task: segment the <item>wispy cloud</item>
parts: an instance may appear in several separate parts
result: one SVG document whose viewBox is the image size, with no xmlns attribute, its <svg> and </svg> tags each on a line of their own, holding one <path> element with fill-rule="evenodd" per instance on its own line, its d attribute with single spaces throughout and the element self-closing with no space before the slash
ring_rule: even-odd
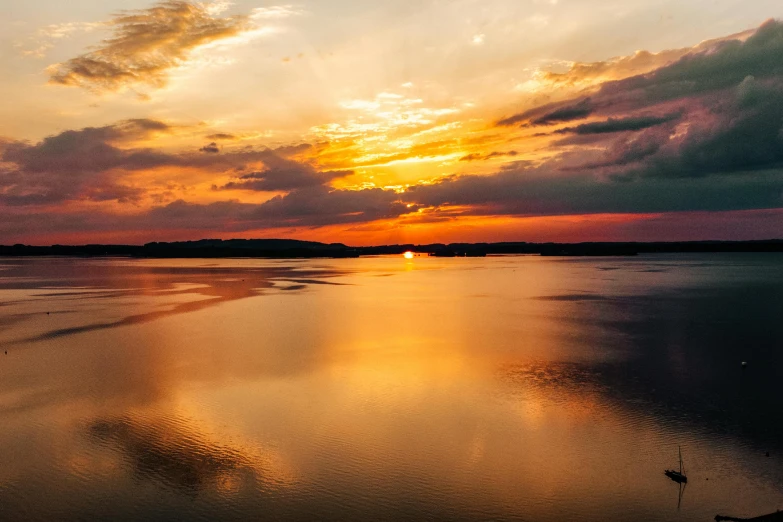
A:
<svg viewBox="0 0 783 522">
<path fill-rule="evenodd" d="M 79 33 L 89 33 L 106 27 L 107 24 L 100 22 L 69 22 L 60 24 L 52 24 L 38 30 L 35 34 L 20 42 L 18 42 L 13 46 L 23 55 L 38 58 L 42 58 L 46 55 L 48 51 L 55 47 L 57 42 Z"/>
<path fill-rule="evenodd" d="M 263 21 L 288 17 L 301 12 L 288 6 L 281 6 L 256 9 L 249 15 L 222 16 L 231 4 L 227 2 L 199 3 L 181 0 L 167 0 L 147 9 L 122 13 L 105 24 L 112 29 L 112 35 L 93 50 L 62 63 L 49 67 L 50 83 L 80 87 L 96 92 L 116 91 L 124 87 L 138 84 L 158 88 L 166 85 L 170 70 L 188 63 L 194 50 L 223 42 L 232 44 L 246 42 L 256 37 L 274 32 L 273 28 L 263 25 Z"/>
<path fill-rule="evenodd" d="M 303 9 L 290 5 L 283 5 L 279 6 L 274 6 L 254 8 L 249 17 L 254 20 L 282 19 L 294 16 L 306 14 Z"/>
</svg>

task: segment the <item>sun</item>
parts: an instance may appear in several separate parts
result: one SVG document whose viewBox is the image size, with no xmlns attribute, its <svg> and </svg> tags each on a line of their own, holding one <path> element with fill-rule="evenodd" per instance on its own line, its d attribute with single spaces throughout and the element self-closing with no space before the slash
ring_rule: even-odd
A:
<svg viewBox="0 0 783 522">
<path fill-rule="evenodd" d="M 410 251 L 406 251 L 403 255 L 406 259 L 413 259 L 414 257 L 414 253 Z"/>
</svg>

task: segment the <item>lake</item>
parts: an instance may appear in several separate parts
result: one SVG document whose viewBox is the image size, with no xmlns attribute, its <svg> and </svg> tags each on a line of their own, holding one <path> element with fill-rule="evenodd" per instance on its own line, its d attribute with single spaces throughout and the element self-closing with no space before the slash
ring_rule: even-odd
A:
<svg viewBox="0 0 783 522">
<path fill-rule="evenodd" d="M 333 260 L 0 258 L 0 520 L 102 519 L 107 520 L 359 520 L 710 521 L 717 515 L 757 516 L 783 508 L 783 255 L 775 254 L 642 255 L 634 258 L 555 258 L 504 256 L 482 258 L 378 257 Z M 689 481 L 684 490 L 662 473 L 677 466 L 680 446 Z"/>
</svg>

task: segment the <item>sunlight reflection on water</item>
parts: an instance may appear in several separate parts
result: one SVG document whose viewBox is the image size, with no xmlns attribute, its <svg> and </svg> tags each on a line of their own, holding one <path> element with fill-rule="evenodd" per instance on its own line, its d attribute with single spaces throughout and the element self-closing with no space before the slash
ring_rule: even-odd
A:
<svg viewBox="0 0 783 522">
<path fill-rule="evenodd" d="M 646 256 L 629 260 L 496 257 L 477 259 L 385 258 L 291 261 L 236 260 L 0 259 L 0 351 L 0 414 L 0 501 L 9 520 L 43 520 L 55 518 L 370 519 L 683 520 L 710 520 L 718 513 L 752 517 L 783 507 L 783 394 L 777 385 L 783 337 L 783 259 L 775 255 Z M 682 446 L 690 481 L 678 511 L 678 488 L 662 474 L 676 462 L 678 444 Z"/>
</svg>

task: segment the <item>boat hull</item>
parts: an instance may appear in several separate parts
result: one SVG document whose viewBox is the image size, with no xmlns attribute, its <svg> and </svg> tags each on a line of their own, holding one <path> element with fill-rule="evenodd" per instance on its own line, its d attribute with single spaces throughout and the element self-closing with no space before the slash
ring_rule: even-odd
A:
<svg viewBox="0 0 783 522">
<path fill-rule="evenodd" d="M 679 472 L 671 470 L 665 470 L 665 475 L 675 482 L 682 483 L 687 483 L 687 477 Z"/>
</svg>

